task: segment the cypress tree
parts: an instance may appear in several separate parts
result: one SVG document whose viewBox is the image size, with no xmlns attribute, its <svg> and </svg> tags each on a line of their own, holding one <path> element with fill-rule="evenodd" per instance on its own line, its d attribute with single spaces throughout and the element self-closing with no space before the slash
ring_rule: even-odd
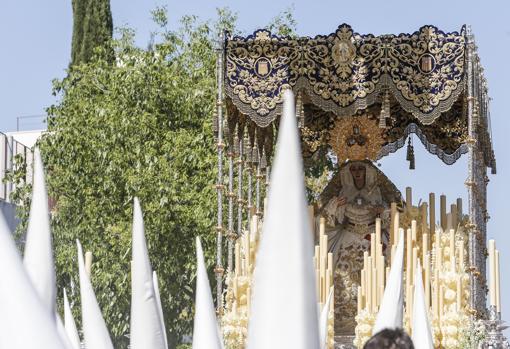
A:
<svg viewBox="0 0 510 349">
<path fill-rule="evenodd" d="M 73 27 L 73 37 L 71 59 L 71 65 L 89 62 L 93 56 L 95 47 L 104 47 L 106 54 L 106 58 L 111 61 L 113 58 L 113 52 L 111 48 L 108 44 L 112 37 L 113 33 L 113 24 L 110 4 L 110 0 L 73 0 L 73 16 L 74 20 Z"/>
</svg>

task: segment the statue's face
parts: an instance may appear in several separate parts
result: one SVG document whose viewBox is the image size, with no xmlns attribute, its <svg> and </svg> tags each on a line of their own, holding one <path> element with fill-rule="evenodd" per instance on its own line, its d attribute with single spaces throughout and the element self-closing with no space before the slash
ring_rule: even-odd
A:
<svg viewBox="0 0 510 349">
<path fill-rule="evenodd" d="M 355 163 L 351 165 L 349 169 L 351 174 L 352 175 L 355 186 L 358 190 L 362 189 L 365 185 L 366 175 L 366 167 L 362 164 Z"/>
</svg>

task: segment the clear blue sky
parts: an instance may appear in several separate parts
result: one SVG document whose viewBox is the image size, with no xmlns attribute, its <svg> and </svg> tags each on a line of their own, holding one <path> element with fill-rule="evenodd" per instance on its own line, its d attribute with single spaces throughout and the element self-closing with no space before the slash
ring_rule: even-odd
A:
<svg viewBox="0 0 510 349">
<path fill-rule="evenodd" d="M 489 238 L 495 238 L 502 255 L 502 295 L 510 295 L 510 276 L 506 273 L 510 262 L 509 228 L 510 170 L 509 145 L 510 123 L 506 103 L 510 102 L 509 88 L 510 84 L 510 1 L 433 1 L 361 1 L 357 0 L 307 1 L 213 1 L 209 0 L 189 1 L 112 0 L 112 10 L 115 27 L 127 24 L 136 29 L 138 45 L 145 47 L 151 31 L 154 27 L 150 19 L 150 10 L 157 5 L 167 5 L 171 22 L 175 24 L 182 15 L 193 14 L 203 18 L 210 18 L 215 12 L 215 8 L 227 6 L 239 14 L 239 23 L 242 30 L 251 31 L 269 22 L 277 13 L 293 5 L 300 35 L 326 34 L 335 30 L 338 25 L 345 22 L 350 24 L 356 32 L 377 34 L 411 32 L 426 24 L 433 24 L 446 31 L 459 30 L 463 24 L 472 24 L 490 88 L 493 136 L 498 166 L 498 175 L 490 176 L 489 191 L 489 210 L 492 218 L 489 223 Z M 4 48 L 0 57 L 0 131 L 15 130 L 17 116 L 41 114 L 54 100 L 51 94 L 51 79 L 64 76 L 69 60 L 72 29 L 71 1 L 3 1 L 0 7 L 0 43 Z M 410 184 L 416 191 L 415 197 L 427 197 L 429 191 L 444 193 L 453 200 L 457 196 L 465 197 L 466 159 L 461 160 L 453 166 L 447 166 L 423 151 L 420 143 L 416 142 L 416 171 L 408 171 L 403 150 L 384 160 L 382 168 L 401 189 Z M 510 298 L 503 298 L 503 316 L 510 320 Z"/>
</svg>

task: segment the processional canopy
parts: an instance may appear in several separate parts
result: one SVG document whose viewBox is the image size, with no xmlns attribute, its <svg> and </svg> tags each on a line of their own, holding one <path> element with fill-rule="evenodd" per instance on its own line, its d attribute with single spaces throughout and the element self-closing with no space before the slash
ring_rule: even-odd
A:
<svg viewBox="0 0 510 349">
<path fill-rule="evenodd" d="M 462 154 L 467 152 L 469 142 L 476 142 L 483 155 L 484 166 L 495 172 L 495 159 L 491 142 L 486 81 L 476 52 L 469 50 L 470 45 L 474 46 L 465 26 L 458 32 L 446 33 L 433 26 L 424 26 L 412 34 L 387 35 L 357 34 L 349 25 L 343 24 L 332 34 L 313 37 L 279 37 L 266 30 L 259 30 L 248 36 L 227 36 L 224 42 L 224 89 L 226 93 L 228 114 L 226 121 L 230 143 L 236 137 L 249 139 L 250 145 L 258 149 L 259 156 L 271 156 L 276 121 L 281 113 L 284 89 L 292 89 L 297 97 L 297 116 L 300 120 L 305 157 L 327 148 L 333 150 L 340 159 L 376 160 L 403 147 L 409 135 L 414 132 L 430 153 L 434 154 L 447 164 L 453 164 Z M 473 119 L 470 126 L 469 107 L 472 101 Z M 472 54 L 473 64 L 467 65 L 468 54 Z M 473 92 L 468 98 L 468 88 Z"/>
</svg>

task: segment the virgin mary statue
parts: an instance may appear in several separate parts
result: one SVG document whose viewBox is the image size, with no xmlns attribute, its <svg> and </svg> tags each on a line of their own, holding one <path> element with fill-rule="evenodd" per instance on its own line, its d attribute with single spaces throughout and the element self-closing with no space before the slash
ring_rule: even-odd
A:
<svg viewBox="0 0 510 349">
<path fill-rule="evenodd" d="M 378 216 L 382 221 L 382 242 L 384 247 L 388 244 L 389 211 L 391 201 L 401 203 L 401 197 L 400 193 L 384 174 L 369 161 L 351 161 L 343 164 L 322 193 L 320 199 L 319 215 L 326 219 L 326 231 L 329 243 L 329 251 L 333 253 L 335 267 L 334 274 L 335 296 L 335 335 L 354 335 L 355 319 L 357 311 L 357 289 L 360 284 L 360 272 L 363 267 L 363 252 L 369 250 L 370 244 L 370 234 L 375 232 L 375 221 Z"/>
</svg>

